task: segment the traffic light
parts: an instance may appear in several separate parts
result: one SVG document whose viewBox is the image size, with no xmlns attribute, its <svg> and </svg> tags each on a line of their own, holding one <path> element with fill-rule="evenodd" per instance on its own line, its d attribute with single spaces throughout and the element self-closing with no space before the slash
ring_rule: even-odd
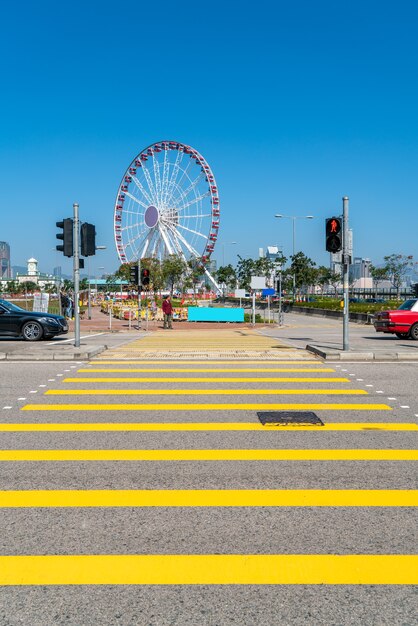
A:
<svg viewBox="0 0 418 626">
<path fill-rule="evenodd" d="M 64 255 L 68 257 L 73 257 L 73 219 L 69 218 L 66 218 L 61 221 L 56 223 L 57 227 L 63 230 L 63 232 L 56 235 L 56 238 L 63 241 L 63 244 L 56 246 L 56 250 L 63 252 Z"/>
<path fill-rule="evenodd" d="M 135 265 L 130 266 L 130 282 L 135 285 L 138 285 L 138 267 L 135 263 Z"/>
<path fill-rule="evenodd" d="M 85 257 L 91 256 L 95 255 L 96 249 L 96 245 L 95 238 L 96 236 L 95 225 L 87 223 L 83 223 L 81 226 L 81 254 Z"/>
<path fill-rule="evenodd" d="M 326 251 L 333 253 L 339 252 L 342 248 L 342 219 L 338 217 L 332 217 L 326 219 Z"/>
<path fill-rule="evenodd" d="M 141 284 L 144 288 L 145 287 L 149 286 L 150 280 L 150 274 L 149 269 L 145 268 L 144 267 L 141 271 Z"/>
</svg>

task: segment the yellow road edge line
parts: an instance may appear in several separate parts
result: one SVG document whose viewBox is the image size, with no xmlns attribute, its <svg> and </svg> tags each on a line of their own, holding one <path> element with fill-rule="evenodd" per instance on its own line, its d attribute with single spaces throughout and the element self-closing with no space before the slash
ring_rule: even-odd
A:
<svg viewBox="0 0 418 626">
<path fill-rule="evenodd" d="M 319 432 L 342 431 L 418 431 L 418 424 L 414 423 L 363 422 L 355 423 L 327 423 L 322 426 L 301 424 L 285 425 L 268 424 L 264 427 L 261 423 L 239 422 L 212 422 L 208 423 L 202 422 L 140 423 L 41 423 L 6 423 L 0 424 L 0 432 L 73 432 L 142 431 L 268 431 L 312 431 Z"/>
<path fill-rule="evenodd" d="M 307 507 L 418 507 L 418 490 L 241 490 L 229 490 L 26 490 L 0 491 L 0 508 L 14 508 L 87 507 L 91 508 L 104 507 Z"/>
<path fill-rule="evenodd" d="M 111 382 L 130 383 L 142 382 L 149 383 L 178 382 L 209 383 L 260 383 L 264 382 L 271 383 L 283 382 L 296 383 L 347 383 L 352 380 L 345 378 L 319 377 L 228 377 L 80 377 L 76 378 L 66 378 L 61 382 L 68 383 L 107 383 Z"/>
<path fill-rule="evenodd" d="M 418 450 L 395 449 L 234 449 L 179 449 L 143 450 L 95 449 L 49 450 L 19 449 L 17 450 L 0 450 L 0 461 L 303 461 L 307 460 L 312 461 L 411 461 L 418 460 Z"/>
<path fill-rule="evenodd" d="M 359 389 L 255 389 L 156 389 L 105 389 L 52 389 L 45 392 L 44 395 L 148 395 L 177 395 L 181 396 L 186 395 L 281 395 L 368 395 L 367 391 Z"/>
<path fill-rule="evenodd" d="M 383 410 L 392 411 L 391 407 L 385 404 L 349 404 L 345 403 L 337 404 L 312 404 L 290 403 L 292 404 L 278 403 L 265 404 L 259 403 L 252 404 L 246 403 L 238 404 L 180 404 L 168 404 L 164 403 L 158 404 L 145 403 L 141 404 L 116 404 L 28 404 L 20 408 L 25 411 L 211 411 L 240 410 L 262 411 L 263 410 L 284 410 L 288 411 L 307 410 L 355 410 L 362 411 Z"/>
<path fill-rule="evenodd" d="M 275 368 L 190 368 L 81 368 L 76 371 L 80 373 L 166 373 L 239 373 L 258 373 L 273 372 L 277 373 L 282 372 L 331 372 L 335 373 L 335 369 L 322 367 L 318 368 L 280 368 Z"/>
<path fill-rule="evenodd" d="M 112 585 L 233 585 L 237 584 L 296 585 L 302 584 L 319 585 L 410 585 L 418 583 L 418 555 L 378 555 L 352 554 L 348 555 L 310 554 L 263 555 L 241 554 L 181 554 L 159 555 L 53 555 L 31 556 L 0 556 L 0 585 Z"/>
</svg>

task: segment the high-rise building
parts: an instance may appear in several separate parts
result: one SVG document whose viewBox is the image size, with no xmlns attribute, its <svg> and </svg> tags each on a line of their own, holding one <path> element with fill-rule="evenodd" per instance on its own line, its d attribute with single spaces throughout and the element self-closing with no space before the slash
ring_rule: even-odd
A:
<svg viewBox="0 0 418 626">
<path fill-rule="evenodd" d="M 10 254 L 10 245 L 6 242 L 0 242 L 0 278 L 11 278 Z"/>
</svg>

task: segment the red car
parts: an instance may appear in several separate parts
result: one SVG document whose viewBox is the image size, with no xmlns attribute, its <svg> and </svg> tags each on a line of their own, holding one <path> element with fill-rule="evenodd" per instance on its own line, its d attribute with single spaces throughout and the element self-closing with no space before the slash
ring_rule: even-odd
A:
<svg viewBox="0 0 418 626">
<path fill-rule="evenodd" d="M 397 310 L 392 310 L 376 313 L 374 320 L 374 327 L 377 332 L 390 333 L 395 334 L 399 338 L 410 338 L 414 340 L 418 340 L 418 299 L 409 299 L 402 304 Z"/>
</svg>

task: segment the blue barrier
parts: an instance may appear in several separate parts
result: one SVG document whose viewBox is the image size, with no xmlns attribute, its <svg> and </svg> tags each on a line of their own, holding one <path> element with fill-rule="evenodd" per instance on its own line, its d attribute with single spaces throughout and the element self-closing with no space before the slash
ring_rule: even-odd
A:
<svg viewBox="0 0 418 626">
<path fill-rule="evenodd" d="M 188 307 L 188 321 L 211 322 L 244 322 L 244 308 L 220 308 L 198 307 Z"/>
</svg>

